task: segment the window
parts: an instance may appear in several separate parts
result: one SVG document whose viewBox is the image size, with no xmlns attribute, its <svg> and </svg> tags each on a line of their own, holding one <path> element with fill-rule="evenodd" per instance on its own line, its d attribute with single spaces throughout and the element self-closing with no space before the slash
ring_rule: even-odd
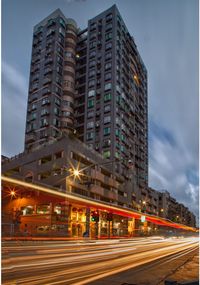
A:
<svg viewBox="0 0 200 285">
<path fill-rule="evenodd" d="M 95 61 L 94 60 L 89 62 L 89 67 L 94 67 L 95 65 Z"/>
<path fill-rule="evenodd" d="M 119 158 L 120 156 L 119 152 L 115 152 L 115 158 Z"/>
<path fill-rule="evenodd" d="M 56 97 L 55 98 L 55 104 L 59 106 L 60 106 L 61 102 L 61 100 Z"/>
<path fill-rule="evenodd" d="M 111 130 L 110 127 L 108 127 L 104 128 L 104 132 L 103 130 L 104 135 L 109 135 Z"/>
<path fill-rule="evenodd" d="M 116 124 L 120 125 L 120 118 L 118 117 L 116 117 Z"/>
<path fill-rule="evenodd" d="M 73 114 L 71 112 L 67 111 L 63 111 L 62 114 L 63 117 L 73 117 Z"/>
<path fill-rule="evenodd" d="M 111 39 L 112 39 L 112 33 L 106 33 L 105 36 L 105 40 L 107 41 Z"/>
<path fill-rule="evenodd" d="M 89 73 L 89 77 L 94 77 L 95 75 L 95 70 L 93 69 L 94 70 L 90 70 Z"/>
<path fill-rule="evenodd" d="M 73 108 L 73 103 L 69 101 L 65 100 L 62 101 L 62 106 L 66 107 L 64 106 L 69 107 Z"/>
<path fill-rule="evenodd" d="M 92 30 L 96 28 L 96 23 L 95 22 L 90 25 L 90 30 Z"/>
<path fill-rule="evenodd" d="M 124 152 L 125 152 L 125 148 L 122 144 L 121 146 L 121 151 Z"/>
<path fill-rule="evenodd" d="M 62 85 L 62 80 L 60 76 L 56 76 L 56 83 L 60 85 Z"/>
<path fill-rule="evenodd" d="M 111 121 L 111 116 L 105 116 L 104 119 L 104 124 L 110 123 Z"/>
<path fill-rule="evenodd" d="M 111 99 L 111 93 L 108 93 L 104 95 L 104 102 L 112 100 Z"/>
<path fill-rule="evenodd" d="M 106 84 L 105 85 L 104 91 L 105 90 L 106 91 L 111 89 L 112 87 L 112 83 L 108 83 Z"/>
<path fill-rule="evenodd" d="M 89 100 L 88 101 L 88 108 L 90 108 L 94 107 L 94 101 L 95 100 L 91 99 Z"/>
<path fill-rule="evenodd" d="M 35 120 L 37 117 L 37 113 L 32 113 L 31 116 L 31 120 Z"/>
<path fill-rule="evenodd" d="M 92 40 L 96 38 L 96 31 L 92 32 L 90 34 L 90 40 Z"/>
<path fill-rule="evenodd" d="M 88 93 L 88 97 L 92 97 L 95 96 L 95 90 L 90 90 Z"/>
<path fill-rule="evenodd" d="M 94 126 L 94 122 L 92 121 L 90 122 L 88 122 L 87 125 L 87 129 L 93 128 Z"/>
<path fill-rule="evenodd" d="M 96 51 L 91 51 L 89 55 L 90 57 L 91 58 L 96 56 Z"/>
<path fill-rule="evenodd" d="M 50 205 L 38 205 L 37 208 L 37 214 L 50 214 Z M 41 179 L 44 179 L 50 176 L 50 173 L 49 173 L 45 172 L 47 173 L 42 173 L 41 175 Z"/>
<path fill-rule="evenodd" d="M 105 26 L 106 31 L 112 29 L 112 23 L 110 23 Z"/>
<path fill-rule="evenodd" d="M 110 62 L 108 63 L 106 63 L 105 66 L 105 70 L 111 69 L 112 65 L 112 63 Z"/>
<path fill-rule="evenodd" d="M 120 135 L 120 130 L 118 129 L 116 129 L 115 133 L 118 138 Z"/>
<path fill-rule="evenodd" d="M 110 150 L 107 150 L 103 152 L 103 157 L 107 159 L 110 158 L 111 154 Z"/>
<path fill-rule="evenodd" d="M 106 17 L 106 22 L 113 20 L 112 19 L 112 14 L 108 14 Z"/>
<path fill-rule="evenodd" d="M 61 126 L 60 125 L 59 120 L 56 118 L 54 118 L 53 121 L 53 125 L 57 127 Z"/>
<path fill-rule="evenodd" d="M 62 17 L 61 19 L 60 17 L 59 22 L 61 26 L 62 24 L 63 28 L 66 28 L 65 22 Z"/>
<path fill-rule="evenodd" d="M 110 80 L 111 80 L 111 73 L 106 73 L 105 76 L 105 81 Z"/>
<path fill-rule="evenodd" d="M 90 42 L 90 46 L 89 44 L 90 49 L 95 47 L 96 45 L 96 41 Z"/>
<path fill-rule="evenodd" d="M 120 93 L 121 93 L 121 89 L 119 85 L 116 85 L 116 91 Z"/>
<path fill-rule="evenodd" d="M 61 76 L 62 74 L 62 70 L 61 66 L 58 65 L 56 68 L 56 70 Z"/>
<path fill-rule="evenodd" d="M 48 126 L 48 121 L 45 117 L 44 119 L 41 119 L 40 124 L 41 127 Z"/>
<path fill-rule="evenodd" d="M 66 51 L 65 54 L 66 57 L 69 58 L 74 58 L 74 56 L 72 52 Z"/>
<path fill-rule="evenodd" d="M 94 133 L 92 132 L 90 132 L 86 134 L 86 139 L 89 140 L 93 139 L 94 137 Z"/>
<path fill-rule="evenodd" d="M 106 147 L 110 146 L 111 144 L 111 140 L 109 139 L 107 139 L 103 141 L 103 146 Z"/>
<path fill-rule="evenodd" d="M 94 111 L 90 111 L 89 113 L 88 111 L 87 118 L 90 118 L 94 116 Z"/>
<path fill-rule="evenodd" d="M 59 33 L 63 36 L 65 37 L 65 31 L 61 26 L 59 29 Z"/>
<path fill-rule="evenodd" d="M 111 105 L 107 105 L 105 106 L 104 107 L 104 111 L 105 113 L 110 111 L 111 109 Z"/>
<path fill-rule="evenodd" d="M 54 109 L 54 114 L 59 116 L 59 110 L 56 106 Z"/>
<path fill-rule="evenodd" d="M 55 86 L 55 90 L 56 94 L 60 96 L 62 92 L 61 88 L 57 86 Z"/>
<path fill-rule="evenodd" d="M 105 60 L 107 60 L 111 59 L 112 55 L 112 53 L 110 52 L 108 53 L 106 53 L 105 56 Z"/>
<path fill-rule="evenodd" d="M 32 103 L 32 108 L 31 109 L 32 111 L 37 109 L 37 105 L 34 103 L 33 105 Z"/>
<path fill-rule="evenodd" d="M 49 98 L 45 97 L 47 98 L 43 98 L 42 101 L 42 105 L 45 105 L 50 103 L 50 102 Z"/>
<path fill-rule="evenodd" d="M 41 112 L 41 116 L 48 115 L 49 113 L 48 109 L 42 109 Z"/>
<path fill-rule="evenodd" d="M 59 56 L 57 56 L 57 62 L 61 64 L 63 63 L 63 59 Z"/>
<path fill-rule="evenodd" d="M 95 80 L 91 80 L 88 82 L 88 86 L 89 88 L 94 86 L 95 84 Z"/>
<path fill-rule="evenodd" d="M 105 48 L 105 50 L 111 49 L 112 47 L 112 42 L 108 42 L 110 43 L 106 43 Z"/>
</svg>

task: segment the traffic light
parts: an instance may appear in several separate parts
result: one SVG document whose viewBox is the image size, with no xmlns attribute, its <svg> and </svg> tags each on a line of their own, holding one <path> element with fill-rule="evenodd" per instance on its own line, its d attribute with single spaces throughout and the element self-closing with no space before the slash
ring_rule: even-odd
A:
<svg viewBox="0 0 200 285">
<path fill-rule="evenodd" d="M 99 222 L 99 212 L 97 211 L 92 211 L 91 214 L 91 221 L 95 222 Z"/>
<path fill-rule="evenodd" d="M 107 221 L 112 221 L 113 218 L 113 214 L 111 213 L 107 213 Z"/>
</svg>

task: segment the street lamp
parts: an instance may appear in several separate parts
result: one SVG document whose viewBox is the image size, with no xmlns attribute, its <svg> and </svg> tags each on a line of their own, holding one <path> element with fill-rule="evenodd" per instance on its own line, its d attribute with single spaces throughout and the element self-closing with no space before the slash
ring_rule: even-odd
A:
<svg viewBox="0 0 200 285">
<path fill-rule="evenodd" d="M 76 177 L 79 177 L 81 173 L 80 172 L 78 169 L 74 169 L 73 171 L 73 175 Z"/>
</svg>

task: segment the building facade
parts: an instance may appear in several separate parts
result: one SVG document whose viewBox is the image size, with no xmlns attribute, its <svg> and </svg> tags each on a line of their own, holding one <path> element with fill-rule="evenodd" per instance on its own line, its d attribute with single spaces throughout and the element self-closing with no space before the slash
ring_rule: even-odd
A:
<svg viewBox="0 0 200 285">
<path fill-rule="evenodd" d="M 31 67 L 27 114 L 25 145 L 25 150 L 33 150 L 50 140 L 54 140 L 62 135 L 62 132 L 69 129 L 76 132 L 79 139 L 83 141 L 91 148 L 102 154 L 104 158 L 117 163 L 113 163 L 110 168 L 126 178 L 132 186 L 130 196 L 138 202 L 141 197 L 141 191 L 148 186 L 148 150 L 147 139 L 148 135 L 147 106 L 147 72 L 133 39 L 129 33 L 123 20 L 115 4 L 109 9 L 92 19 L 88 21 L 88 27 L 84 30 L 78 29 L 75 21 L 66 18 L 59 9 L 54 12 L 34 27 Z"/>
</svg>

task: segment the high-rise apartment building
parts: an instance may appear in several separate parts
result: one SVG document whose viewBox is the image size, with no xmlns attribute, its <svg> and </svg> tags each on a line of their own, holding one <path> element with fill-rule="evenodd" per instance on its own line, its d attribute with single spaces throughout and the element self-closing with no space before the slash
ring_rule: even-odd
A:
<svg viewBox="0 0 200 285">
<path fill-rule="evenodd" d="M 76 134 L 80 139 L 112 162 L 110 166 L 113 170 L 124 176 L 132 189 L 129 194 L 130 198 L 138 202 L 141 197 L 142 190 L 148 186 L 148 147 L 147 143 L 148 129 L 147 106 L 147 72 L 140 56 L 133 38 L 129 33 L 123 20 L 116 6 L 114 6 L 88 21 L 88 27 L 84 30 L 78 29 L 74 20 L 66 18 L 59 9 L 46 18 L 34 27 L 31 68 L 26 127 L 25 149 L 34 150 L 41 144 L 60 137 L 65 129 L 76 130 Z"/>
<path fill-rule="evenodd" d="M 71 19 L 66 19 L 62 12 L 58 9 L 44 20 L 34 27 L 32 54 L 30 77 L 27 115 L 25 143 L 25 149 L 35 149 L 38 145 L 42 144 L 46 141 L 60 136 L 61 132 L 60 131 L 64 129 L 74 128 L 74 103 L 75 81 L 76 54 L 77 28 L 75 21 Z"/>
</svg>

